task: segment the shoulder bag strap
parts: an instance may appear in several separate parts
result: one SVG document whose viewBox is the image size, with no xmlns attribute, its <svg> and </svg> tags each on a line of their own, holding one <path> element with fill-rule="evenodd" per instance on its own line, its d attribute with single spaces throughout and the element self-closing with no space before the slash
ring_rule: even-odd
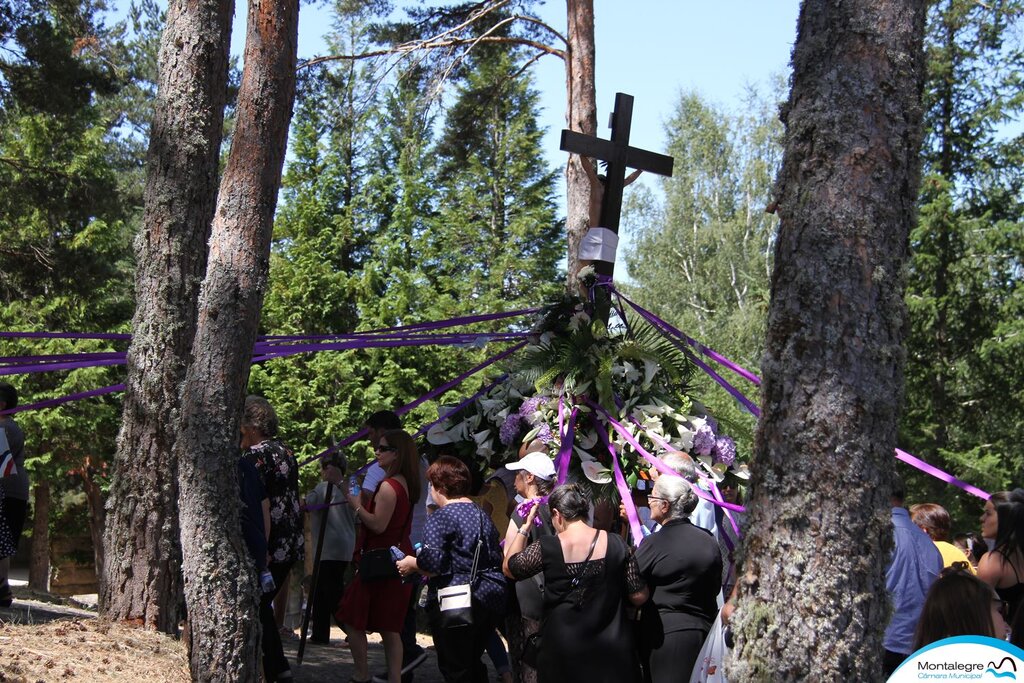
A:
<svg viewBox="0 0 1024 683">
<path fill-rule="evenodd" d="M 481 549 L 483 544 L 483 514 L 485 514 L 481 508 L 477 507 L 480 525 L 479 533 L 474 555 L 469 581 L 471 585 L 475 583 Z"/>
<path fill-rule="evenodd" d="M 596 547 L 601 531 L 599 530 L 595 530 L 595 534 L 590 546 L 588 553 L 582 564 L 589 562 Z M 572 588 L 575 588 L 579 585 L 582 574 L 581 574 L 572 578 L 571 583 Z"/>
</svg>

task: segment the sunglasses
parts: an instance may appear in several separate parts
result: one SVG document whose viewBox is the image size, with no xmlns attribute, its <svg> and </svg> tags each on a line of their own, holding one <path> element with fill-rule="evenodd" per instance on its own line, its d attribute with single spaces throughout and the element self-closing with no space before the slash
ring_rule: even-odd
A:
<svg viewBox="0 0 1024 683">
<path fill-rule="evenodd" d="M 375 448 L 375 452 L 396 452 L 396 447 L 385 444 L 380 444 Z"/>
<path fill-rule="evenodd" d="M 993 598 L 992 602 L 997 606 L 997 610 L 1004 619 L 1008 617 L 1009 605 L 1007 601 L 999 598 Z"/>
</svg>

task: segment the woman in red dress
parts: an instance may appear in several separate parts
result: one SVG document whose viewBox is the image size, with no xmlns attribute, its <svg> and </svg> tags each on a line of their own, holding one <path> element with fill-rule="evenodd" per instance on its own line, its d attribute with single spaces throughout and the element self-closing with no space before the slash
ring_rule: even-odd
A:
<svg viewBox="0 0 1024 683">
<path fill-rule="evenodd" d="M 413 554 L 410 538 L 412 507 L 418 502 L 420 490 L 419 473 L 419 459 L 412 436 L 401 430 L 391 430 L 382 435 L 375 449 L 377 460 L 386 474 L 367 507 L 363 509 L 359 495 L 349 495 L 348 500 L 361 526 L 353 561 L 358 567 L 363 552 L 397 546 L 406 554 Z M 386 658 L 389 683 L 401 683 L 402 647 L 400 635 L 413 586 L 401 582 L 400 578 L 365 580 L 358 571 L 346 590 L 337 614 L 347 634 L 355 669 L 352 682 L 359 683 L 370 680 L 367 658 L 367 631 L 381 633 Z"/>
</svg>

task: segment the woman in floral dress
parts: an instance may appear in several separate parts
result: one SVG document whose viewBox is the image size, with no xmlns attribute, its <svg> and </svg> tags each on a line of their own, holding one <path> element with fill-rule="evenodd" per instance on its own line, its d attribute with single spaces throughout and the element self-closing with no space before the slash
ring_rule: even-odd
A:
<svg viewBox="0 0 1024 683">
<path fill-rule="evenodd" d="M 298 491 L 298 465 L 291 451 L 277 438 L 278 422 L 275 411 L 265 398 L 250 395 L 246 400 L 241 426 L 243 457 L 255 466 L 261 477 L 269 502 L 269 526 L 267 530 L 268 552 L 268 567 L 273 577 L 275 587 L 272 591 L 263 593 L 260 606 L 264 674 L 268 681 L 291 681 L 292 677 L 289 665 L 284 655 L 280 635 L 273 613 L 273 599 L 284 583 L 293 564 L 303 559 L 304 546 L 303 523 L 300 510 Z"/>
</svg>

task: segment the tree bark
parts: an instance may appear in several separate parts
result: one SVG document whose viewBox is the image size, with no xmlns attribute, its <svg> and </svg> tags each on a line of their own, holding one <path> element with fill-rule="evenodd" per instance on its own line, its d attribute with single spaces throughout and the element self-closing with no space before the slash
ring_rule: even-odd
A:
<svg viewBox="0 0 1024 683">
<path fill-rule="evenodd" d="M 922 112 L 924 0 L 804 0 L 794 52 L 792 89 L 782 117 L 786 125 L 784 156 L 776 191 L 781 222 L 776 248 L 763 375 L 763 413 L 756 435 L 749 522 L 739 605 L 733 622 L 737 648 L 728 678 L 741 681 L 880 680 L 883 631 L 890 616 L 883 575 L 892 545 L 890 485 L 903 378 L 905 318 L 903 273 L 918 189 Z"/>
<path fill-rule="evenodd" d="M 239 421 L 268 273 L 272 228 L 294 98 L 297 54 L 298 0 L 250 0 L 242 82 L 239 96 L 237 125 L 222 182 L 210 241 L 209 262 L 200 297 L 200 310 L 193 356 L 183 389 L 181 431 L 176 447 L 179 466 L 181 543 L 192 647 L 190 661 L 193 681 L 256 681 L 260 629 L 256 613 L 258 588 L 251 558 L 241 538 L 238 506 L 224 503 L 239 500 L 237 472 Z"/>
<path fill-rule="evenodd" d="M 50 509 L 50 489 L 49 482 L 41 478 L 33 487 L 33 522 L 32 541 L 29 572 L 29 588 L 35 591 L 48 592 L 50 563 L 49 558 L 49 536 L 48 529 Z"/>
<path fill-rule="evenodd" d="M 566 116 L 567 129 L 588 135 L 597 136 L 597 118 L 595 72 L 594 0 L 567 0 L 568 40 L 566 63 L 567 108 Z M 581 241 L 589 228 L 593 193 L 598 193 L 596 204 L 600 205 L 601 187 L 592 187 L 589 175 L 583 165 L 594 161 L 570 154 L 566 167 L 567 214 L 566 223 L 568 247 L 567 274 L 567 288 L 570 293 L 579 293 L 577 274 L 582 266 L 578 256 Z"/>
<path fill-rule="evenodd" d="M 218 166 L 226 93 L 233 0 L 172 0 L 168 6 L 167 24 L 161 39 L 158 92 L 147 160 L 143 229 L 137 240 L 136 305 L 128 364 L 123 420 L 115 458 L 115 473 L 109 497 L 106 536 L 107 562 L 101 573 L 100 607 L 105 616 L 172 633 L 177 628 L 181 591 L 180 569 L 181 559 L 177 518 L 178 478 L 173 448 L 178 426 L 178 394 L 185 374 L 195 332 L 198 290 L 205 270 L 207 242 L 216 199 Z"/>
</svg>

